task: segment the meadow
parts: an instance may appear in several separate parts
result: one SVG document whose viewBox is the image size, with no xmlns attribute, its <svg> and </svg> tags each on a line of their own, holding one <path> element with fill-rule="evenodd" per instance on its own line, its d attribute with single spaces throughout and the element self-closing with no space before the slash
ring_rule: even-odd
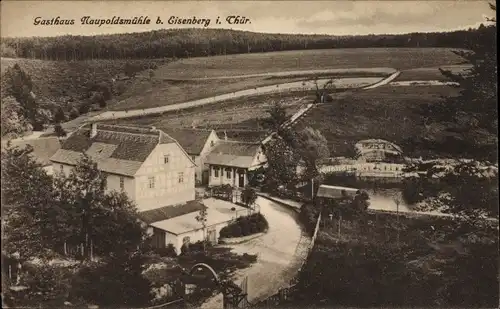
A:
<svg viewBox="0 0 500 309">
<path fill-rule="evenodd" d="M 442 48 L 354 48 L 352 49 L 335 49 L 291 51 L 229 55 L 223 56 L 201 57 L 182 59 L 159 67 L 155 74 L 165 78 L 169 77 L 183 79 L 224 76 L 234 76 L 246 74 L 256 74 L 270 72 L 276 72 L 321 69 L 371 68 L 380 67 L 387 67 L 399 70 L 457 64 L 463 63 L 463 59 L 452 52 L 455 49 Z"/>
<path fill-rule="evenodd" d="M 395 80 L 396 82 L 407 81 L 449 81 L 449 79 L 442 74 L 439 69 L 448 70 L 455 74 L 464 74 L 472 66 L 468 65 L 449 65 L 451 66 L 446 66 L 427 68 L 420 68 L 405 70 L 401 71 L 401 73 Z"/>
<path fill-rule="evenodd" d="M 331 156 L 343 156 L 350 157 L 354 156 L 354 144 L 358 141 L 364 139 L 379 138 L 394 142 L 402 147 L 406 155 L 417 157 L 421 155 L 425 157 L 437 155 L 433 149 L 419 148 L 412 147 L 413 141 L 416 137 L 437 135 L 441 134 L 440 128 L 427 125 L 419 112 L 422 105 L 441 101 L 443 96 L 453 96 L 458 94 L 459 89 L 448 86 L 436 86 L 402 87 L 382 86 L 374 89 L 344 93 L 340 96 L 334 96 L 334 102 L 319 105 L 314 108 L 296 123 L 295 128 L 299 130 L 307 126 L 320 130 L 327 140 Z"/>
<path fill-rule="evenodd" d="M 192 127 L 213 129 L 218 130 L 225 130 L 230 133 L 230 137 L 246 135 L 243 133 L 237 134 L 243 130 L 259 131 L 258 138 L 266 129 L 260 121 L 268 116 L 267 110 L 276 102 L 282 103 L 289 117 L 299 110 L 302 105 L 310 103 L 313 95 L 298 92 L 300 93 L 275 93 L 261 96 L 245 97 L 224 101 L 215 105 L 210 105 L 149 116 L 115 120 L 109 122 L 121 124 L 129 124 L 145 126 L 154 126 L 158 128 Z M 245 138 L 254 139 L 256 134 L 250 134 L 250 136 Z"/>
</svg>

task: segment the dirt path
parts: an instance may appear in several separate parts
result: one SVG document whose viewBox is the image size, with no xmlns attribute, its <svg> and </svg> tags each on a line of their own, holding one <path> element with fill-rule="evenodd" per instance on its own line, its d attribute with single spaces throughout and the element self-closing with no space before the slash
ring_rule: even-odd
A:
<svg viewBox="0 0 500 309">
<path fill-rule="evenodd" d="M 233 278 L 236 284 L 240 284 L 246 276 L 248 279 L 248 301 L 254 302 L 270 296 L 276 292 L 282 287 L 287 286 L 298 270 L 300 263 L 305 257 L 306 252 L 296 249 L 301 237 L 305 237 L 300 226 L 297 221 L 297 212 L 291 209 L 273 202 L 265 198 L 259 197 L 256 202 L 260 205 L 260 211 L 266 218 L 269 224 L 269 229 L 267 233 L 260 237 L 241 244 L 230 245 L 229 247 L 233 248 L 233 252 L 241 254 L 247 253 L 258 255 L 257 261 L 248 268 L 239 271 L 235 273 Z M 202 304 L 202 309 L 214 309 L 222 308 L 222 298 L 219 294 Z"/>
<path fill-rule="evenodd" d="M 190 108 L 219 102 L 240 97 L 261 95 L 275 92 L 286 91 L 302 91 L 315 89 L 315 82 L 311 80 L 278 84 L 237 91 L 232 93 L 228 93 L 207 98 L 169 105 L 152 108 L 121 111 L 108 111 L 96 116 L 90 118 L 90 121 L 97 121 L 118 119 L 135 117 L 158 114 L 166 112 Z M 359 78 L 344 78 L 334 79 L 333 85 L 338 88 L 358 88 L 363 87 L 380 82 L 383 78 L 375 77 L 363 77 Z M 329 82 L 331 78 L 317 79 L 318 84 Z"/>
<path fill-rule="evenodd" d="M 188 78 L 183 79 L 171 78 L 161 78 L 159 79 L 168 80 L 191 81 L 197 81 L 219 79 L 231 79 L 242 78 L 265 77 L 284 77 L 297 75 L 306 77 L 307 75 L 322 74 L 345 74 L 362 73 L 385 74 L 393 74 L 395 71 L 395 69 L 386 67 L 382 67 L 378 68 L 358 68 L 336 69 L 307 70 L 297 71 L 288 71 L 259 73 L 242 75 L 218 76 L 210 77 Z"/>
</svg>

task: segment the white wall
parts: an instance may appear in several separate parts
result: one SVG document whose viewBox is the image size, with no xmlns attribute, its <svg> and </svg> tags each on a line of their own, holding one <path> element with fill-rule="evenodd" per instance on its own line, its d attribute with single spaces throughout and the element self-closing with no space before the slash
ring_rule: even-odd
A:
<svg viewBox="0 0 500 309">
<path fill-rule="evenodd" d="M 224 222 L 214 225 L 210 226 L 206 228 L 207 232 L 203 233 L 203 229 L 199 229 L 197 230 L 191 231 L 177 235 L 171 234 L 167 232 L 166 242 L 174 244 L 175 247 L 178 254 L 180 254 L 183 243 L 183 239 L 186 237 L 190 237 L 190 242 L 195 243 L 202 240 L 208 236 L 208 230 L 215 227 L 216 238 L 216 242 L 218 241 L 221 229 L 229 224 L 229 222 Z M 175 242 L 168 240 L 173 239 L 176 238 Z"/>
<path fill-rule="evenodd" d="M 208 171 L 209 167 L 209 166 L 205 164 L 206 157 L 218 143 L 219 139 L 216 133 L 212 129 L 212 131 L 207 139 L 203 148 L 199 155 L 199 156 L 196 157 L 196 161 L 195 162 L 197 166 L 196 168 L 196 172 L 198 181 L 202 181 L 203 180 L 202 175 L 203 175 L 203 171 Z"/>
<path fill-rule="evenodd" d="M 261 147 L 260 147 L 254 157 L 252 163 L 252 167 L 261 165 L 262 164 L 268 161 L 264 153 L 263 152 Z"/>
<path fill-rule="evenodd" d="M 158 145 L 149 156 L 137 172 L 135 177 L 136 181 L 135 188 L 135 198 L 137 205 L 139 211 L 147 210 L 169 205 L 173 205 L 183 203 L 195 199 L 195 168 L 194 164 L 180 146 L 174 143 Z M 149 178 L 154 176 L 154 188 L 149 188 Z M 183 182 L 179 184 L 179 178 L 178 176 L 181 171 L 183 174 Z M 164 155 L 169 155 L 169 162 L 164 164 Z"/>
<path fill-rule="evenodd" d="M 239 186 L 239 171 L 244 170 L 244 184 L 247 185 L 247 173 L 246 169 L 233 168 L 233 167 L 218 166 L 210 165 L 209 186 L 216 186 L 221 185 L 228 184 L 232 186 Z M 227 178 L 226 168 L 229 168 L 231 171 L 231 178 Z M 219 168 L 218 178 L 215 176 L 216 174 L 214 169 Z"/>
</svg>

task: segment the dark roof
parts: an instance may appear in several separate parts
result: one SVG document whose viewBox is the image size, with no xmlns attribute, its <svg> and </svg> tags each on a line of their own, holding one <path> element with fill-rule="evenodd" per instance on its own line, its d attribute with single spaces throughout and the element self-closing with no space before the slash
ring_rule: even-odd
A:
<svg viewBox="0 0 500 309">
<path fill-rule="evenodd" d="M 199 155 L 203 149 L 207 140 L 211 134 L 212 130 L 197 129 L 181 128 L 177 129 L 169 128 L 160 128 L 165 132 L 176 140 L 184 149 L 188 154 L 193 155 Z"/>
<path fill-rule="evenodd" d="M 217 130 L 217 134 L 222 140 L 226 135 L 229 140 L 247 142 L 261 142 L 270 132 L 263 130 L 241 130 L 233 129 L 231 130 Z"/>
<path fill-rule="evenodd" d="M 60 149 L 51 157 L 51 161 L 71 165 L 75 165 L 81 157 L 84 152 L 98 163 L 98 168 L 106 172 L 114 173 L 122 175 L 133 176 L 142 164 L 158 144 L 178 143 L 174 139 L 162 131 L 151 128 L 101 124 L 97 124 L 97 132 L 94 137 L 90 138 L 91 128 L 91 124 L 82 127 L 70 135 L 62 145 Z"/>
<path fill-rule="evenodd" d="M 319 188 L 316 196 L 319 197 L 326 198 L 330 198 L 334 199 L 343 198 L 347 196 L 354 196 L 358 190 L 359 189 L 337 186 L 321 185 Z"/>
<path fill-rule="evenodd" d="M 196 212 L 207 208 L 201 202 L 194 200 L 181 205 L 167 206 L 150 210 L 139 212 L 139 218 L 148 224 L 165 220 L 184 215 L 189 213 Z"/>
<path fill-rule="evenodd" d="M 11 147 L 17 147 L 23 149 L 28 145 L 32 146 L 33 150 L 32 155 L 38 163 L 43 166 L 47 166 L 51 164 L 50 158 L 61 148 L 61 143 L 57 137 L 43 137 L 45 138 L 40 138 L 24 140 L 11 140 Z M 6 143 L 2 143 L 2 148 L 8 144 Z"/>
</svg>

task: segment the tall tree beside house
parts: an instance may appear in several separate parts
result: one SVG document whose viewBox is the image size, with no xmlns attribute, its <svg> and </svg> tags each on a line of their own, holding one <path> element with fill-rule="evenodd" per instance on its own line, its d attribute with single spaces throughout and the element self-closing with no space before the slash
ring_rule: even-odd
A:
<svg viewBox="0 0 500 309">
<path fill-rule="evenodd" d="M 282 186 L 287 189 L 291 190 L 295 190 L 295 187 L 298 182 L 297 173 L 297 168 L 300 158 L 296 151 L 289 146 L 283 139 L 277 137 L 268 142 L 262 147 L 267 159 L 267 165 L 265 173 L 265 180 L 266 188 L 271 191 L 275 191 Z"/>
<path fill-rule="evenodd" d="M 85 155 L 77 165 L 67 177 L 60 175 L 55 186 L 59 203 L 65 206 L 72 215 L 73 235 L 77 236 L 72 239 L 73 245 L 81 245 L 83 258 L 90 258 L 92 253 L 96 255 L 103 255 L 116 254 L 133 250 L 142 245 L 146 232 L 137 219 L 137 211 L 135 205 L 124 193 L 112 192 L 106 192 L 106 175 L 97 168 L 97 164 Z"/>
<path fill-rule="evenodd" d="M 61 222 L 67 219 L 65 215 L 58 206 L 51 203 L 53 199 L 52 179 L 31 156 L 33 149 L 29 146 L 23 149 L 9 146 L 2 151 L 2 184 L 1 188 L 2 196 L 2 216 L 4 221 L 3 248 L 9 255 L 17 254 L 22 262 L 34 257 L 45 257 L 46 249 L 56 245 L 59 241 Z"/>
</svg>

